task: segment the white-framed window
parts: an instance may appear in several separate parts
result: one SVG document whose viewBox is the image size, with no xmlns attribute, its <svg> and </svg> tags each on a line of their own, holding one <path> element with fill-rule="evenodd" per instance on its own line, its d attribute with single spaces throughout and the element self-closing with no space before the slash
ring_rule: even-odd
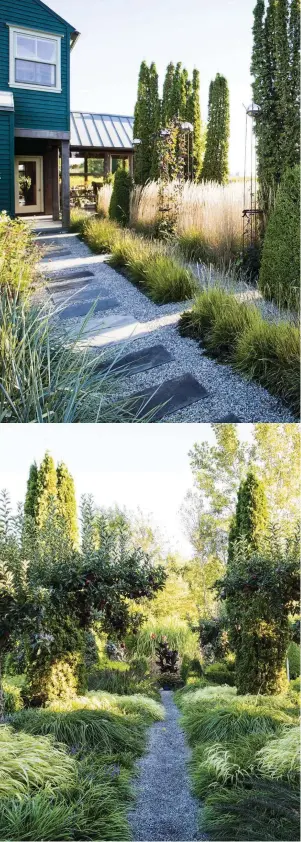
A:
<svg viewBox="0 0 301 842">
<path fill-rule="evenodd" d="M 59 36 L 22 28 L 10 26 L 10 62 L 9 85 L 15 87 L 56 92 L 61 92 L 61 37 Z"/>
</svg>

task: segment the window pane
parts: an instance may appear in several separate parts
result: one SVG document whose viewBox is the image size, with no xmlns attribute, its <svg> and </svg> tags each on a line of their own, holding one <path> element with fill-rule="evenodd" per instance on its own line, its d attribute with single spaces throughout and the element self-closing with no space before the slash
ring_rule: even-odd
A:
<svg viewBox="0 0 301 842">
<path fill-rule="evenodd" d="M 56 44 L 53 40 L 41 39 L 37 39 L 37 57 L 46 61 L 50 63 L 56 62 Z"/>
<path fill-rule="evenodd" d="M 16 82 L 35 83 L 35 63 L 33 62 L 16 59 L 16 71 L 15 78 Z"/>
<path fill-rule="evenodd" d="M 16 59 L 16 74 L 15 78 L 16 82 L 23 83 L 42 85 L 49 87 L 55 87 L 56 81 L 56 70 L 55 66 L 51 65 Z"/>
<path fill-rule="evenodd" d="M 36 171 L 36 162 L 29 162 L 25 161 L 20 163 L 18 169 L 18 183 L 19 205 L 24 207 L 29 206 L 37 206 L 37 194 Z"/>
<path fill-rule="evenodd" d="M 20 35 L 17 35 L 17 53 L 18 57 L 23 58 L 33 58 L 36 54 L 36 39 L 32 37 Z"/>
<path fill-rule="evenodd" d="M 56 69 L 54 65 L 36 63 L 36 84 L 40 85 L 51 86 L 55 86 L 56 82 Z"/>
</svg>

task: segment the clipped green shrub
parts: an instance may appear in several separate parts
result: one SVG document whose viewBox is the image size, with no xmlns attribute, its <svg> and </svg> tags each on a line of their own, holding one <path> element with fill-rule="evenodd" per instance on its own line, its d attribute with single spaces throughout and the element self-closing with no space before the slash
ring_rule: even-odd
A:
<svg viewBox="0 0 301 842">
<path fill-rule="evenodd" d="M 126 170 L 122 168 L 118 168 L 115 174 L 113 190 L 109 208 L 109 217 L 124 226 L 129 223 L 130 209 L 130 195 L 133 183 L 130 173 Z"/>
<path fill-rule="evenodd" d="M 259 279 L 259 285 L 264 297 L 271 297 L 280 305 L 298 308 L 299 302 L 300 258 L 300 166 L 295 166 L 284 173 L 276 198 L 275 206 L 268 223 L 264 241 Z"/>
<path fill-rule="evenodd" d="M 287 657 L 288 655 L 290 678 L 293 680 L 300 676 L 300 645 L 291 640 L 288 650 Z"/>
<path fill-rule="evenodd" d="M 3 682 L 4 700 L 4 708 L 5 714 L 10 714 L 20 710 L 23 708 L 23 700 L 21 694 L 21 687 L 16 686 L 6 679 L 5 678 Z"/>
<path fill-rule="evenodd" d="M 216 662 L 206 667 L 205 672 L 205 678 L 210 682 L 221 685 L 226 684 L 229 686 L 235 686 L 235 675 L 233 671 L 228 666 L 226 662 Z"/>
<path fill-rule="evenodd" d="M 28 677 L 25 685 L 22 690 L 22 697 L 27 705 L 38 706 L 42 706 L 57 699 L 70 700 L 85 689 L 85 668 L 82 659 L 82 652 L 72 652 L 52 663 L 44 664 L 39 667 L 35 662 L 28 671 Z"/>
<path fill-rule="evenodd" d="M 191 658 L 185 654 L 182 660 L 180 671 L 180 675 L 183 682 L 186 683 L 187 679 L 192 676 L 199 678 L 199 677 L 203 677 L 204 673 L 203 668 L 201 662 L 199 658 Z"/>
</svg>

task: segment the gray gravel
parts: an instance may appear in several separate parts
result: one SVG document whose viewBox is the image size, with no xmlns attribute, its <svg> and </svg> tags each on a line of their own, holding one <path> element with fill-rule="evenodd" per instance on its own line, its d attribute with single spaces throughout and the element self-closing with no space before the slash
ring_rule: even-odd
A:
<svg viewBox="0 0 301 842">
<path fill-rule="evenodd" d="M 129 375 L 118 382 L 118 394 L 126 396 L 153 385 L 155 390 L 164 380 L 190 373 L 208 390 L 209 397 L 167 416 L 161 423 L 216 422 L 229 413 L 233 413 L 243 422 L 293 423 L 296 419 L 284 405 L 257 384 L 248 381 L 233 371 L 230 366 L 225 366 L 207 357 L 196 341 L 180 336 L 177 327 L 180 314 L 191 306 L 192 302 L 173 303 L 160 306 L 153 303 L 122 275 L 106 264 L 106 256 L 92 254 L 89 248 L 77 237 L 68 234 L 60 237 L 50 237 L 51 241 L 57 238 L 58 246 L 69 248 L 73 256 L 65 259 L 43 260 L 41 267 L 43 274 L 52 278 L 64 278 L 64 274 L 78 268 L 94 271 L 95 279 L 91 279 L 91 301 L 98 297 L 115 297 L 120 303 L 119 309 L 107 311 L 105 315 L 132 314 L 144 327 L 146 334 L 136 339 L 132 339 L 124 343 L 125 354 L 161 342 L 175 358 L 170 364 L 137 374 Z M 71 296 L 66 293 L 55 300 L 56 306 L 61 306 Z M 80 328 L 81 321 L 75 318 L 72 322 Z M 80 292 L 72 300 L 81 301 Z M 82 293 L 87 301 L 87 286 Z M 42 239 L 43 246 L 48 240 Z M 114 345 L 110 349 L 114 355 Z M 120 354 L 120 346 L 115 350 Z M 101 326 L 101 315 L 98 322 Z"/>
<path fill-rule="evenodd" d="M 179 712 L 173 700 L 173 692 L 161 690 L 161 696 L 166 712 L 166 721 L 153 724 L 151 729 L 148 753 L 138 763 L 139 778 L 136 788 L 136 807 L 128 814 L 134 842 L 152 842 L 180 840 L 178 842 L 190 842 L 208 838 L 198 832 L 198 803 L 190 793 L 187 765 L 190 753 L 185 741 L 183 732 L 178 724 Z"/>
</svg>

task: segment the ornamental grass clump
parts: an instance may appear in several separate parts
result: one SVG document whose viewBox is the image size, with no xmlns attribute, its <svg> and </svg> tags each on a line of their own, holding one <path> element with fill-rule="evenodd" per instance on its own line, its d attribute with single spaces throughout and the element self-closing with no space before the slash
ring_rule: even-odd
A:
<svg viewBox="0 0 301 842">
<path fill-rule="evenodd" d="M 300 407 L 300 332 L 298 328 L 286 322 L 278 323 L 270 323 L 263 320 L 259 321 L 244 331 L 238 340 L 235 357 L 235 367 L 240 373 L 244 374 L 257 382 L 292 408 L 293 412 L 299 417 Z"/>
<path fill-rule="evenodd" d="M 37 264 L 42 255 L 42 252 L 34 238 L 33 234 L 28 224 L 20 219 L 12 220 L 4 212 L 0 216 L 0 294 L 6 293 L 13 297 L 27 291 L 38 279 L 38 275 Z"/>
<path fill-rule="evenodd" d="M 29 710 L 13 715 L 11 722 L 14 728 L 24 730 L 31 734 L 52 735 L 56 741 L 66 743 L 69 747 L 76 746 L 91 750 L 96 750 L 102 753 L 111 753 L 129 750 L 136 756 L 142 753 L 145 743 L 145 729 L 142 718 L 134 715 L 122 716 L 108 711 L 90 710 L 86 709 L 57 712 L 46 709 Z"/>
<path fill-rule="evenodd" d="M 75 775 L 75 764 L 73 759 L 68 755 L 65 747 L 61 745 L 55 745 L 52 737 L 32 736 L 24 732 L 16 733 L 9 727 L 2 725 L 0 729 L 0 799 L 16 796 L 18 798 L 27 793 L 32 793 L 38 789 L 45 786 L 53 791 L 59 789 L 64 783 L 72 781 Z"/>
<path fill-rule="evenodd" d="M 289 406 L 295 414 L 299 417 L 300 399 L 300 333 L 299 328 L 288 322 L 276 323 L 265 321 L 254 306 L 238 301 L 234 296 L 221 289 L 215 288 L 201 292 L 197 297 L 191 310 L 183 313 L 180 318 L 179 331 L 182 336 L 188 336 L 201 342 L 210 356 L 232 364 L 235 370 L 258 383 Z"/>
</svg>

